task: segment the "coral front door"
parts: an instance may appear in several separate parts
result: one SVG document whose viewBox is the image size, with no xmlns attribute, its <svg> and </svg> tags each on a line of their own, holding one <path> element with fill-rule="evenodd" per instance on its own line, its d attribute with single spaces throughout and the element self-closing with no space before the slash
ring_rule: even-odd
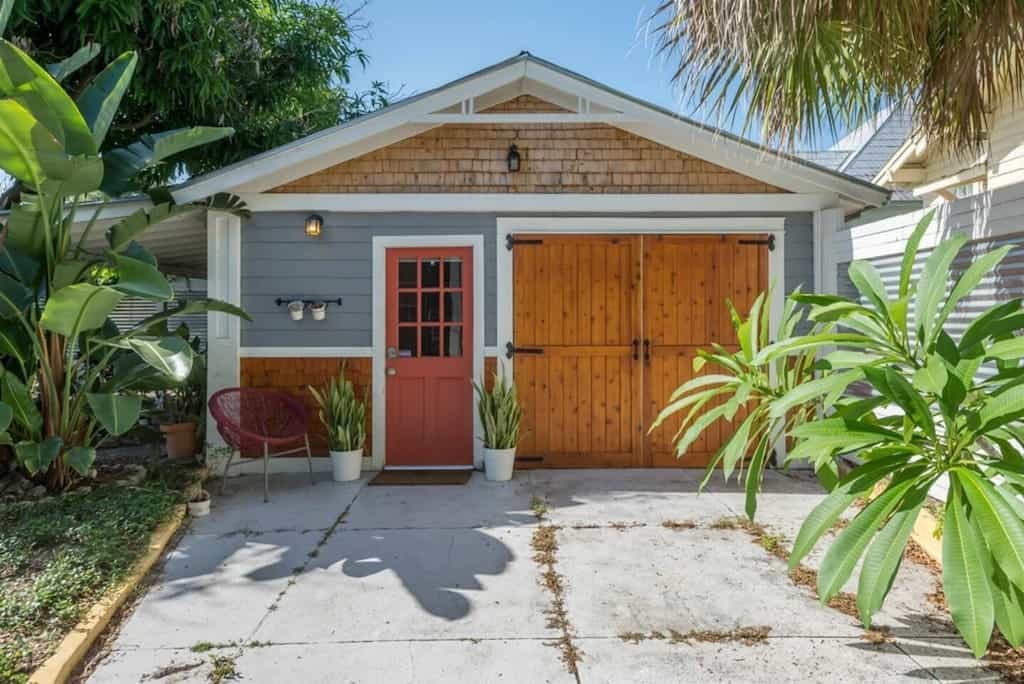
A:
<svg viewBox="0 0 1024 684">
<path fill-rule="evenodd" d="M 386 251 L 387 304 L 386 367 L 386 465 L 392 467 L 473 466 L 473 394 L 471 382 L 473 370 L 473 312 L 472 248 L 393 248 Z"/>
</svg>

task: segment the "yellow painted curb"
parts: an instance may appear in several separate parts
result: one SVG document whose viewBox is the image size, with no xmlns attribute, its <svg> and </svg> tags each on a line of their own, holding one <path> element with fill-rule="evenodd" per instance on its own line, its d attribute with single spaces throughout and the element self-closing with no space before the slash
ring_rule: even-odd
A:
<svg viewBox="0 0 1024 684">
<path fill-rule="evenodd" d="M 942 545 L 941 538 L 936 539 L 934 533 L 938 526 L 938 521 L 930 511 L 926 508 L 922 508 L 919 514 L 912 533 L 912 537 L 933 560 L 941 566 L 942 562 Z"/>
<path fill-rule="evenodd" d="M 83 659 L 95 641 L 104 631 L 117 611 L 136 588 L 156 562 L 185 519 L 186 505 L 177 505 L 170 518 L 159 526 L 152 534 L 147 552 L 136 563 L 128 577 L 116 588 L 95 604 L 86 615 L 64 638 L 53 655 L 44 662 L 31 676 L 29 684 L 64 684 Z"/>
</svg>

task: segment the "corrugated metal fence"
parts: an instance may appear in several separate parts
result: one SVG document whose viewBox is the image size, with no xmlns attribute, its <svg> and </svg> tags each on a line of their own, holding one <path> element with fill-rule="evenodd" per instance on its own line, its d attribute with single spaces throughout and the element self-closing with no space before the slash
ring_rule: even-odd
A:
<svg viewBox="0 0 1024 684">
<path fill-rule="evenodd" d="M 162 303 L 136 298 L 124 298 L 110 316 L 122 331 L 132 327 L 147 317 L 174 307 L 183 302 L 194 299 L 202 299 L 206 297 L 206 281 L 198 279 L 184 279 L 173 283 L 175 292 L 175 301 Z M 172 330 L 181 323 L 185 323 L 189 328 L 192 335 L 198 335 L 202 344 L 202 349 L 206 350 L 207 334 L 207 315 L 203 313 L 172 317 L 167 326 Z"/>
</svg>

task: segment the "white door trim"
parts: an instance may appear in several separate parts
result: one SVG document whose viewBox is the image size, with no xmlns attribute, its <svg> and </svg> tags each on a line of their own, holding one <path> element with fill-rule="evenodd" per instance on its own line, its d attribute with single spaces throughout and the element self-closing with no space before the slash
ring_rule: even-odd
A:
<svg viewBox="0 0 1024 684">
<path fill-rule="evenodd" d="M 373 236 L 372 241 L 372 293 L 373 315 L 372 348 L 372 468 L 381 469 L 385 466 L 386 444 L 386 284 L 386 249 L 395 248 L 471 247 L 473 256 L 473 380 L 482 383 L 484 366 L 484 277 L 484 235 L 408 235 L 404 236 Z M 482 468 L 482 429 L 475 406 L 472 412 L 474 419 L 474 466 Z"/>
</svg>

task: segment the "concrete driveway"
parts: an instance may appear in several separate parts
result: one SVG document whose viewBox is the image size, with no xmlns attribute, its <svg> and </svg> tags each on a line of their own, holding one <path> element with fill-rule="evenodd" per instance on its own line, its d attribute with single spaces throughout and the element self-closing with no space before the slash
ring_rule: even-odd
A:
<svg viewBox="0 0 1024 684">
<path fill-rule="evenodd" d="M 536 471 L 518 473 L 513 483 L 488 483 L 478 474 L 464 487 L 380 487 L 280 476 L 272 481 L 272 502 L 264 505 L 258 476 L 230 480 L 226 496 L 216 496 L 211 517 L 194 520 L 151 589 L 123 624 L 87 682 L 208 682 L 214 669 L 250 682 L 599 682 L 992 680 L 996 677 L 972 660 L 946 618 L 926 597 L 934 588 L 934 576 L 926 566 L 904 562 L 872 640 L 849 614 L 819 604 L 808 588 L 793 582 L 773 549 L 792 540 L 804 515 L 822 497 L 818 486 L 806 477 L 769 473 L 761 503 L 761 531 L 746 530 L 730 522 L 743 511 L 743 494 L 733 486 L 717 485 L 699 497 L 695 492 L 700 473 L 689 471 Z M 813 568 L 823 553 L 819 548 L 807 564 Z"/>
</svg>

